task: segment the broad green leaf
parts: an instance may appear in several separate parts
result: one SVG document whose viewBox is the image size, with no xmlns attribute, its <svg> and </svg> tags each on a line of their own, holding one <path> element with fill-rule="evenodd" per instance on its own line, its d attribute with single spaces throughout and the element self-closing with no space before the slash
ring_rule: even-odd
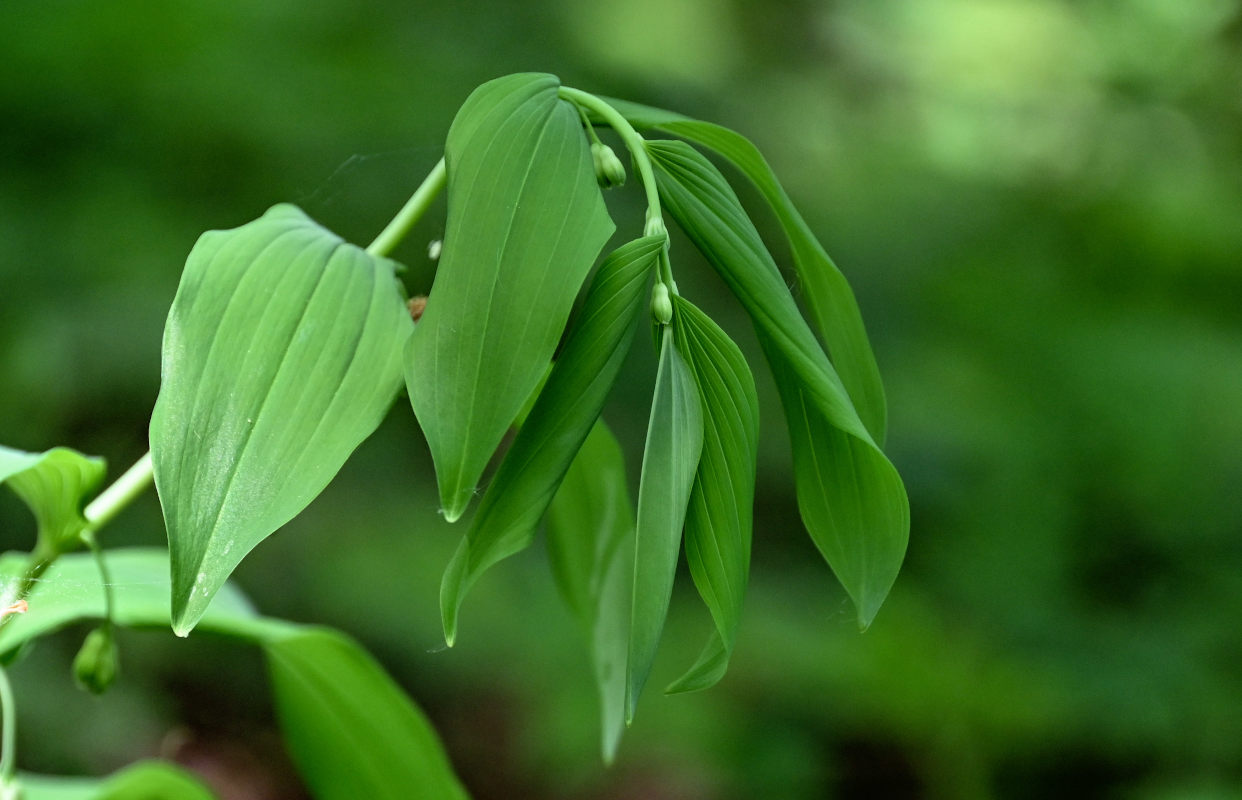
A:
<svg viewBox="0 0 1242 800">
<path fill-rule="evenodd" d="M 584 303 L 552 372 L 505 456 L 472 521 L 470 529 L 447 568 L 441 588 L 441 607 L 446 638 L 451 645 L 456 635 L 458 611 L 464 594 L 487 567 L 527 546 L 573 459 L 598 417 L 630 345 L 636 320 L 644 311 L 649 274 L 664 244 L 664 237 L 646 237 L 622 246 L 603 262 L 592 281 Z"/>
<path fill-rule="evenodd" d="M 685 675 L 668 688 L 671 693 L 709 688 L 723 676 L 734 642 L 749 572 L 758 438 L 758 402 L 753 377 L 740 350 L 718 326 L 700 310 L 683 298 L 674 297 L 674 329 L 677 345 L 694 377 L 703 413 L 703 446 L 687 511 L 685 527 L 686 559 L 696 586 L 716 625 L 702 657 Z"/>
<path fill-rule="evenodd" d="M 552 358 L 578 292 L 600 250 L 614 229 L 595 181 L 590 152 L 575 108 L 557 97 L 558 81 L 551 75 L 521 74 L 495 80 L 481 86 L 467 99 L 450 128 L 446 145 L 448 209 L 444 245 L 427 307 L 405 351 L 405 374 L 411 402 L 428 442 L 435 466 L 444 515 L 451 522 L 460 517 L 470 500 L 484 468 Z"/>
<path fill-rule="evenodd" d="M 189 772 L 173 764 L 160 761 L 142 761 L 129 766 L 106 778 L 70 777 L 39 775 L 24 773 L 19 774 L 18 781 L 21 788 L 21 800 L 213 800 L 214 794 Z"/>
<path fill-rule="evenodd" d="M 233 230 L 204 233 L 189 256 L 165 330 L 161 387 L 150 430 L 155 480 L 164 511 L 172 557 L 172 622 L 175 633 L 185 636 L 203 614 L 212 596 L 251 549 L 307 506 L 332 479 L 353 450 L 378 426 L 400 388 L 402 347 L 414 325 L 395 285 L 394 264 L 346 243 L 290 205 L 278 205 L 258 220 Z"/>
<path fill-rule="evenodd" d="M 451 767 L 440 741 L 420 710 L 373 659 L 347 636 L 327 629 L 304 628 L 266 643 L 277 714 L 290 755 L 315 797 L 321 800 L 386 800 L 467 798 Z"/>
<path fill-rule="evenodd" d="M 886 406 L 883 385 L 856 300 L 847 280 L 832 260 L 790 199 L 763 156 L 750 140 L 729 128 L 638 104 L 609 100 L 634 125 L 641 130 L 654 128 L 697 143 L 713 150 L 728 160 L 756 186 L 775 214 L 790 244 L 795 268 L 813 320 L 826 345 L 834 365 L 861 419 L 876 442 L 883 446 L 886 433 Z"/>
<path fill-rule="evenodd" d="M 37 521 L 40 548 L 48 553 L 76 548 L 78 535 L 88 526 L 82 512 L 85 499 L 94 493 L 102 481 L 106 471 L 104 459 L 89 457 L 69 448 L 55 448 L 42 453 L 29 453 L 0 446 L 0 483 L 7 482 L 13 490 L 31 509 Z"/>
<path fill-rule="evenodd" d="M 804 428 L 815 436 L 807 440 L 810 456 L 795 457 L 799 503 L 807 529 L 855 603 L 861 628 L 867 628 L 885 598 L 903 559 L 909 531 L 908 501 L 900 477 L 860 420 L 841 381 L 797 307 L 772 258 L 727 182 L 708 160 L 684 142 L 648 142 L 663 203 L 744 305 L 760 334 L 768 360 L 778 380 L 797 387 L 799 393 L 781 392 L 792 435 L 796 438 Z M 798 420 L 813 416 L 816 421 L 808 425 Z"/>
<path fill-rule="evenodd" d="M 675 346 L 673 331 L 666 325 L 662 337 L 655 389 L 643 459 L 638 502 L 629 654 L 627 662 L 626 703 L 626 724 L 633 719 L 639 697 L 653 663 L 670 602 L 684 522 L 703 443 L 703 418 L 694 377 Z"/>
<path fill-rule="evenodd" d="M 602 755 L 606 763 L 613 761 L 625 723 L 626 664 L 628 652 L 634 548 L 634 512 L 628 488 L 622 450 L 602 419 L 596 422 L 566 474 L 548 511 L 547 542 L 549 558 L 559 589 L 587 635 L 601 710 Z"/>
<path fill-rule="evenodd" d="M 796 489 L 801 516 L 816 545 L 856 604 L 860 625 L 865 628 L 874 617 L 895 580 L 905 555 L 910 519 L 905 490 L 891 465 L 871 446 L 834 426 L 814 404 L 814 399 L 770 340 L 760 335 L 785 409 L 793 453 Z"/>
<path fill-rule="evenodd" d="M 104 587 L 93 554 L 83 552 L 61 556 L 44 572 L 27 597 L 29 612 L 14 616 L 0 631 L 0 654 L 10 653 L 26 642 L 78 621 L 103 618 L 105 610 Z M 160 547 L 105 550 L 115 600 L 114 619 L 120 625 L 130 627 L 161 627 L 169 625 L 169 561 L 167 552 Z M 259 621 L 251 605 L 233 584 L 227 582 L 213 599 L 201 624 L 206 629 L 238 635 L 255 627 Z M 27 554 L 10 552 L 0 556 L 0 604 L 6 606 L 12 601 L 28 558 Z"/>
</svg>

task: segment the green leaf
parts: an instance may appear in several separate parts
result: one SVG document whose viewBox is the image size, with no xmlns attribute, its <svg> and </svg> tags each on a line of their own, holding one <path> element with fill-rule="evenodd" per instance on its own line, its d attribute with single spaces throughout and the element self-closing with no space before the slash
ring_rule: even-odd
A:
<svg viewBox="0 0 1242 800">
<path fill-rule="evenodd" d="M 84 552 L 61 556 L 46 570 L 27 596 L 29 612 L 15 616 L 0 631 L 0 654 L 9 654 L 26 642 L 78 621 L 105 618 L 104 589 L 93 554 Z M 108 549 L 105 554 L 113 585 L 115 623 L 127 627 L 163 627 L 169 625 L 169 561 L 167 552 L 161 548 Z M 249 630 L 259 622 L 251 605 L 233 584 L 227 582 L 216 595 L 201 622 L 204 629 L 237 635 Z M 27 554 L 10 552 L 0 556 L 0 603 L 6 606 L 12 601 L 28 558 Z"/>
<path fill-rule="evenodd" d="M 315 797 L 325 800 L 426 798 L 430 800 L 467 797 L 449 763 L 439 739 L 422 713 L 374 660 L 351 639 L 333 630 L 306 628 L 272 640 L 265 646 L 274 690 L 276 710 L 290 755 Z"/>
<path fill-rule="evenodd" d="M 173 629 L 185 636 L 200 618 L 213 595 L 248 551 L 306 507 L 335 475 L 352 451 L 378 426 L 400 387 L 402 345 L 414 326 L 396 287 L 393 263 L 344 242 L 291 206 L 280 204 L 258 220 L 234 230 L 204 233 L 191 252 L 165 329 L 162 383 L 150 430 L 155 480 L 167 523 L 172 562 Z"/>
<path fill-rule="evenodd" d="M 694 481 L 685 523 L 686 558 L 695 583 L 712 616 L 715 628 L 702 657 L 686 674 L 667 689 L 671 693 L 709 688 L 723 676 L 734 643 L 749 571 L 758 437 L 758 401 L 752 374 L 740 350 L 718 326 L 700 310 L 681 297 L 674 297 L 674 328 L 678 350 L 683 353 L 696 382 L 704 419 L 703 447 Z"/>
<path fill-rule="evenodd" d="M 485 466 L 551 360 L 580 287 L 613 228 L 594 178 L 591 156 L 576 110 L 557 96 L 558 81 L 551 75 L 521 74 L 495 80 L 481 86 L 467 99 L 450 128 L 446 145 L 448 208 L 444 245 L 427 307 L 405 352 L 405 372 L 410 399 L 433 455 L 445 519 L 455 522 L 468 505 Z"/>
<path fill-rule="evenodd" d="M 603 262 L 592 281 L 584 303 L 547 382 L 505 456 L 472 521 L 471 527 L 446 570 L 441 589 L 441 607 L 446 638 L 451 646 L 456 636 L 458 610 L 465 593 L 487 567 L 527 546 L 573 459 L 597 419 L 628 350 L 637 319 L 644 311 L 648 276 L 664 244 L 664 237 L 646 237 L 622 246 Z"/>
<path fill-rule="evenodd" d="M 86 456 L 74 450 L 61 447 L 41 453 L 29 453 L 0 446 L 0 483 L 7 482 L 17 495 L 30 507 L 37 521 L 39 546 L 43 552 L 54 553 L 72 549 L 78 545 L 78 536 L 88 526 L 82 512 L 85 499 L 94 494 L 106 472 L 105 461 L 100 458 Z"/>
<path fill-rule="evenodd" d="M 906 551 L 910 522 L 908 502 L 902 483 L 889 462 L 873 446 L 836 428 L 815 404 L 814 398 L 770 341 L 761 335 L 784 407 L 791 440 L 799 511 L 812 539 L 856 604 L 860 626 L 866 628 L 875 616 L 897 576 Z"/>
<path fill-rule="evenodd" d="M 760 152 L 749 139 L 726 127 L 633 103 L 609 100 L 635 127 L 642 130 L 654 128 L 695 142 L 713 150 L 728 160 L 756 186 L 775 214 L 790 244 L 795 268 L 813 320 L 825 343 L 834 365 L 860 417 L 875 441 L 883 446 L 886 435 L 886 404 L 882 381 L 856 300 L 847 280 L 832 260 L 800 214 Z"/>
<path fill-rule="evenodd" d="M 601 747 L 605 764 L 613 761 L 625 723 L 626 664 L 628 655 L 634 548 L 634 512 L 628 488 L 622 450 L 602 419 L 596 422 L 565 476 L 548 511 L 547 542 L 549 558 L 559 589 L 587 635 L 601 710 Z"/>
<path fill-rule="evenodd" d="M 173 764 L 159 761 L 144 761 L 129 766 L 106 778 L 90 778 L 51 776 L 22 773 L 18 776 L 22 800 L 212 800 L 216 796 L 191 773 Z"/>
<path fill-rule="evenodd" d="M 708 160 L 684 142 L 648 142 L 663 203 L 728 284 L 752 318 L 779 385 L 786 384 L 781 396 L 792 438 L 802 439 L 801 458 L 794 452 L 799 504 L 807 530 L 856 604 L 860 626 L 866 629 L 889 591 L 903 559 L 909 532 L 909 505 L 900 477 L 860 420 L 841 381 L 797 307 L 777 267 L 729 185 Z"/>
<path fill-rule="evenodd" d="M 633 719 L 639 697 L 653 664 L 669 605 L 684 522 L 703 443 L 703 418 L 694 377 L 674 344 L 673 331 L 665 325 L 662 337 L 659 363 L 640 480 L 637 519 L 629 654 L 627 662 L 626 703 L 626 724 Z"/>
</svg>

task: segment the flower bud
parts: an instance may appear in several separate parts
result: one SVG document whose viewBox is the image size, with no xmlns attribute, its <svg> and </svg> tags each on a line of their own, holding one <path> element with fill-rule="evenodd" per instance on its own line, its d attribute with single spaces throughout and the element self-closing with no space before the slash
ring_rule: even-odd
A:
<svg viewBox="0 0 1242 800">
<path fill-rule="evenodd" d="M 74 660 L 72 668 L 74 677 L 79 686 L 95 694 L 103 694 L 117 678 L 119 661 L 117 649 L 110 625 L 93 629 L 88 635 Z"/>
<path fill-rule="evenodd" d="M 621 186 L 626 182 L 626 172 L 622 163 L 616 155 L 612 148 L 599 142 L 593 142 L 590 147 L 597 181 L 602 188 L 611 188 Z"/>
<path fill-rule="evenodd" d="M 651 303 L 651 312 L 654 318 L 663 325 L 671 322 L 673 310 L 668 288 L 663 282 L 656 282 L 653 288 Z"/>
</svg>

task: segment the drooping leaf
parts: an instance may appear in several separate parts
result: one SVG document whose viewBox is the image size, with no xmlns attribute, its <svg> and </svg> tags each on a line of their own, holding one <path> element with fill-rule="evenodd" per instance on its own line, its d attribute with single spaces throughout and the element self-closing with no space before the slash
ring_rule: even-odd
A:
<svg viewBox="0 0 1242 800">
<path fill-rule="evenodd" d="M 813 320 L 826 345 L 833 364 L 850 396 L 859 416 L 876 442 L 883 447 L 886 435 L 886 404 L 882 381 L 856 300 L 848 282 L 796 208 L 761 153 L 750 140 L 729 128 L 630 102 L 608 100 L 639 130 L 657 129 L 705 146 L 725 157 L 756 186 L 775 214 L 790 244 L 795 268 Z"/>
<path fill-rule="evenodd" d="M 426 718 L 389 676 L 363 649 L 343 634 L 326 629 L 303 628 L 269 641 L 265 646 L 275 698 L 276 711 L 290 755 L 315 797 L 321 800 L 386 800 L 467 798 L 438 738 Z"/>
<path fill-rule="evenodd" d="M 639 697 L 653 664 L 670 602 L 678 554 L 690 496 L 703 444 L 703 418 L 694 377 L 677 349 L 671 327 L 664 326 L 658 369 L 640 480 L 635 545 L 635 559 L 626 690 L 626 724 L 633 719 Z"/>
<path fill-rule="evenodd" d="M 809 533 L 856 604 L 860 626 L 866 629 L 889 591 L 903 559 L 909 531 L 909 505 L 900 477 L 860 420 L 841 381 L 800 312 L 771 257 L 729 185 L 710 162 L 685 142 L 648 142 L 663 202 L 668 210 L 725 280 L 752 318 L 777 381 L 797 386 L 800 393 L 782 392 L 782 400 L 793 437 L 805 428 L 815 436 L 801 435 L 811 446 L 803 457 L 795 459 L 799 504 Z M 812 415 L 817 419 L 809 426 L 798 419 Z"/>
<path fill-rule="evenodd" d="M 94 493 L 102 481 L 106 471 L 105 461 L 100 458 L 86 456 L 72 449 L 60 447 L 41 453 L 29 453 L 0 446 L 0 483 L 7 482 L 13 490 L 30 508 L 36 518 L 40 548 L 45 552 L 53 553 L 76 547 L 78 535 L 88 526 L 82 512 L 85 499 Z"/>
<path fill-rule="evenodd" d="M 626 664 L 628 652 L 634 548 L 634 512 L 627 483 L 623 454 L 614 436 L 601 419 L 596 422 L 566 474 L 548 511 L 547 542 L 549 558 L 559 589 L 585 631 L 589 644 L 601 711 L 602 755 L 606 763 L 613 761 L 625 723 Z"/>
<path fill-rule="evenodd" d="M 557 97 L 558 80 L 551 75 L 521 74 L 495 80 L 481 86 L 466 100 L 449 131 L 446 147 L 448 212 L 443 250 L 426 309 L 405 352 L 405 373 L 411 401 L 432 452 L 445 518 L 456 521 L 468 504 L 486 464 L 551 359 L 578 292 L 594 260 L 614 229 L 595 181 L 590 152 L 574 107 Z"/>
<path fill-rule="evenodd" d="M 573 459 L 598 417 L 630 345 L 637 317 L 644 311 L 648 275 L 663 246 L 664 237 L 646 237 L 622 246 L 603 262 L 592 281 L 584 303 L 547 382 L 505 456 L 445 574 L 441 589 L 441 607 L 446 638 L 451 645 L 455 638 L 458 612 L 464 594 L 486 568 L 527 546 Z"/>
<path fill-rule="evenodd" d="M 27 598 L 29 611 L 15 616 L 0 630 L 0 655 L 9 654 L 26 642 L 78 621 L 105 618 L 104 588 L 94 556 L 89 553 L 71 553 L 58 558 L 33 586 Z M 169 561 L 167 552 L 160 548 L 120 548 L 105 551 L 113 589 L 115 623 L 128 627 L 163 627 L 169 625 Z M 237 635 L 256 627 L 258 619 L 250 603 L 232 583 L 226 583 L 215 596 L 201 622 L 204 629 Z M 28 558 L 27 554 L 11 552 L 0 556 L 0 605 L 7 606 L 12 600 Z"/>
<path fill-rule="evenodd" d="M 860 625 L 865 628 L 874 617 L 897 576 L 906 550 L 910 518 L 904 487 L 887 461 L 879 462 L 874 448 L 834 426 L 815 404 L 812 394 L 803 386 L 785 358 L 761 335 L 786 415 L 792 447 L 798 503 L 802 518 L 816 545 L 856 604 Z"/>
<path fill-rule="evenodd" d="M 143 761 L 128 766 L 106 778 L 49 776 L 26 773 L 19 774 L 18 783 L 21 788 L 20 800 L 212 800 L 216 796 L 191 773 L 173 764 L 160 761 Z"/>
<path fill-rule="evenodd" d="M 172 562 L 173 629 L 181 636 L 188 633 L 234 568 L 252 548 L 308 505 L 335 475 L 352 451 L 378 426 L 401 385 L 401 349 L 413 326 L 395 283 L 393 263 L 344 242 L 291 206 L 280 205 L 240 229 L 205 233 L 191 251 L 165 330 L 161 389 L 151 421 L 151 441 L 155 479 L 167 524 Z"/>
<path fill-rule="evenodd" d="M 701 659 L 668 689 L 669 693 L 706 689 L 723 677 L 734 642 L 749 572 L 758 438 L 758 401 L 753 377 L 740 350 L 718 326 L 700 310 L 681 297 L 674 297 L 674 330 L 678 347 L 694 377 L 703 413 L 703 445 L 685 522 L 685 548 L 690 572 L 716 626 Z"/>
</svg>

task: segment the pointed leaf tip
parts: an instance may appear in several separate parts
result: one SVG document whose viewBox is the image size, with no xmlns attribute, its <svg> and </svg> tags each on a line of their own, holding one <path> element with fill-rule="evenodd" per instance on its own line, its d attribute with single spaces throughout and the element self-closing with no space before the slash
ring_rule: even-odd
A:
<svg viewBox="0 0 1242 800">
<path fill-rule="evenodd" d="M 152 466 L 169 536 L 174 627 L 179 636 L 189 633 L 236 565 L 257 544 L 296 515 L 320 493 L 355 448 L 380 424 L 401 385 L 401 347 L 414 326 L 395 282 L 393 263 L 345 243 L 294 207 L 280 204 L 255 221 L 236 229 L 204 233 L 190 254 L 165 329 L 160 392 L 151 421 Z"/>
<path fill-rule="evenodd" d="M 577 111 L 557 94 L 559 82 L 551 75 L 524 74 L 505 77 L 480 86 L 465 102 L 451 126 L 446 143 L 448 202 L 446 231 L 436 276 L 424 313 L 405 351 L 405 374 L 411 403 L 432 453 L 446 521 L 456 521 L 470 503 L 483 472 L 525 401 L 543 376 L 565 328 L 576 295 L 613 228 L 595 179 L 592 159 Z"/>
</svg>

